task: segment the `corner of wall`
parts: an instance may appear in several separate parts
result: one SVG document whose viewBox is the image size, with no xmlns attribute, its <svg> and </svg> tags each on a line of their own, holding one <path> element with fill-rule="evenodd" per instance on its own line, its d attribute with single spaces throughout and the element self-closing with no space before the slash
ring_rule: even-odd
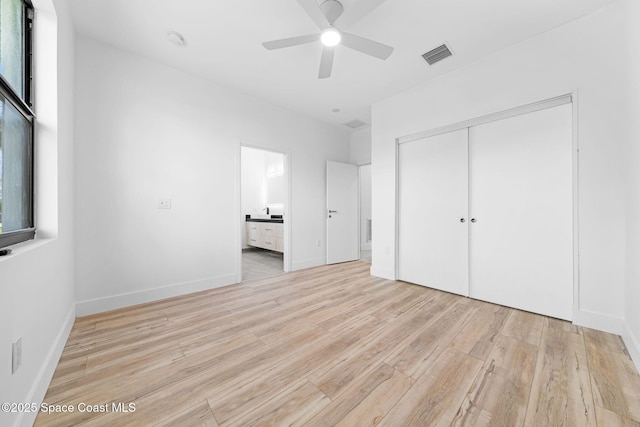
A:
<svg viewBox="0 0 640 427">
<path fill-rule="evenodd" d="M 395 276 L 395 272 L 391 270 L 387 270 L 380 268 L 379 268 L 374 265 L 373 264 L 370 270 L 370 274 L 373 276 L 383 278 L 389 280 L 396 280 Z"/>
<path fill-rule="evenodd" d="M 312 258 L 299 261 L 292 262 L 291 271 L 296 271 L 319 266 L 326 264 L 326 257 L 319 257 L 317 258 Z"/>
<path fill-rule="evenodd" d="M 579 309 L 574 312 L 573 323 L 577 325 L 610 333 L 618 335 L 622 335 L 624 322 L 622 318 L 612 316 L 586 310 Z"/>
<path fill-rule="evenodd" d="M 624 342 L 627 348 L 629 355 L 633 362 L 637 370 L 640 372 L 640 339 L 634 335 L 629 325 L 625 321 L 622 331 L 621 335 Z"/>
<path fill-rule="evenodd" d="M 67 316 L 48 353 L 37 375 L 33 385 L 25 401 L 26 402 L 43 402 L 45 396 L 67 341 L 76 318 L 76 313 L 75 304 L 69 308 Z M 16 420 L 15 425 L 33 425 L 37 416 L 38 412 L 21 412 Z"/>
</svg>

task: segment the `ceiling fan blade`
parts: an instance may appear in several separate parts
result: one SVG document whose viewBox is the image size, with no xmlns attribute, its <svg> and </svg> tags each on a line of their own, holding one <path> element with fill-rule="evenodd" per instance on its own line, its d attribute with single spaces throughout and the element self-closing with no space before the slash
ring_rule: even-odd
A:
<svg viewBox="0 0 640 427">
<path fill-rule="evenodd" d="M 336 20 L 336 24 L 341 28 L 348 28 L 362 19 L 367 15 L 387 0 L 359 0 L 354 4 L 349 6 L 342 15 Z"/>
<path fill-rule="evenodd" d="M 342 32 L 342 44 L 354 50 L 385 60 L 390 56 L 394 49 L 394 48 L 372 40 L 351 34 Z"/>
<path fill-rule="evenodd" d="M 319 73 L 319 78 L 322 79 L 327 78 L 331 76 L 334 53 L 335 50 L 334 47 L 330 47 L 324 46 L 322 52 Z"/>
<path fill-rule="evenodd" d="M 299 4 L 305 11 L 308 15 L 316 24 L 321 30 L 327 29 L 331 26 L 326 17 L 322 12 L 316 0 L 297 0 Z"/>
<path fill-rule="evenodd" d="M 316 34 L 312 35 L 308 35 L 295 37 L 276 40 L 261 43 L 266 49 L 271 50 L 289 47 L 300 45 L 313 42 L 320 40 L 320 34 Z"/>
</svg>

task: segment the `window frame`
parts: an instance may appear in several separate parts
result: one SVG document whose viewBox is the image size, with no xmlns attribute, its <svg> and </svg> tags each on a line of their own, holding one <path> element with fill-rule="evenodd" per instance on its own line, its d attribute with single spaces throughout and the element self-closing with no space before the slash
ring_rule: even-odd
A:
<svg viewBox="0 0 640 427">
<path fill-rule="evenodd" d="M 29 207 L 27 215 L 28 226 L 23 229 L 0 233 L 0 248 L 34 239 L 36 230 L 35 223 L 35 199 L 34 195 L 35 185 L 34 163 L 35 155 L 34 151 L 35 115 L 33 111 L 33 75 L 32 71 L 33 65 L 33 31 L 34 9 L 30 0 L 22 0 L 24 12 L 23 17 L 23 37 L 24 95 L 24 99 L 14 90 L 0 73 L 0 92 L 8 103 L 12 105 L 29 123 L 29 132 L 27 144 L 28 158 L 26 166 L 29 170 L 27 175 L 29 179 L 28 185 L 29 199 Z"/>
</svg>

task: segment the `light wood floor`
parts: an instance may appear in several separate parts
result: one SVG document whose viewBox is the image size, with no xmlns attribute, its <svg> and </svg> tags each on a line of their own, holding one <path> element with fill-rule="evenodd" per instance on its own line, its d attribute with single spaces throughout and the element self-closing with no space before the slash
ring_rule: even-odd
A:
<svg viewBox="0 0 640 427">
<path fill-rule="evenodd" d="M 39 414 L 35 425 L 59 426 L 93 425 L 118 426 L 145 425 L 180 426 L 203 425 L 414 426 L 447 425 L 490 426 L 640 426 L 640 379 L 619 337 L 550 318 L 461 297 L 413 285 L 369 277 L 369 264 L 360 261 L 268 277 L 233 286 L 77 319 L 45 399 L 46 404 L 75 405 L 75 413 Z M 135 403 L 135 412 L 90 413 L 77 411 L 79 404 L 103 405 Z"/>
</svg>

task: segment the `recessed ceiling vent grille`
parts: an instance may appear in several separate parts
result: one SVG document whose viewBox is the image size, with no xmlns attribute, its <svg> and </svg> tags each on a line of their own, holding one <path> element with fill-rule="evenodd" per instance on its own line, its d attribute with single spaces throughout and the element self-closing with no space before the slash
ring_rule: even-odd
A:
<svg viewBox="0 0 640 427">
<path fill-rule="evenodd" d="M 446 45 L 444 44 L 423 54 L 422 56 L 429 65 L 432 65 L 452 55 L 452 53 Z"/>
<path fill-rule="evenodd" d="M 360 120 L 356 119 L 347 123 L 345 123 L 345 125 L 353 129 L 356 129 L 366 125 L 368 124 Z"/>
</svg>

